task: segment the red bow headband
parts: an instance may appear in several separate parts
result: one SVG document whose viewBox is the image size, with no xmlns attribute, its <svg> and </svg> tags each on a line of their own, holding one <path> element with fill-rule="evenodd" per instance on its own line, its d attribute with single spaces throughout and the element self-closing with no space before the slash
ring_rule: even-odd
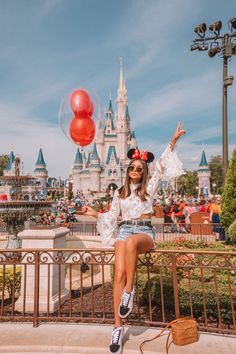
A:
<svg viewBox="0 0 236 354">
<path fill-rule="evenodd" d="M 132 159 L 140 159 L 146 161 L 147 161 L 148 157 L 148 152 L 144 150 L 144 151 L 141 152 L 139 149 L 135 149 L 135 150 L 132 156 Z"/>
<path fill-rule="evenodd" d="M 133 148 L 128 151 L 127 156 L 128 158 L 133 160 L 140 159 L 148 163 L 152 162 L 154 159 L 154 155 L 152 153 L 145 150 L 144 151 L 140 151 L 137 147 L 136 149 Z"/>
</svg>

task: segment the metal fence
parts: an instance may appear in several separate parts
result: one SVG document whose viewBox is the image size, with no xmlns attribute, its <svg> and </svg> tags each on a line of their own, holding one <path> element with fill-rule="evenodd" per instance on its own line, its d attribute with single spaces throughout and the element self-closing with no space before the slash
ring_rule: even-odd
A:
<svg viewBox="0 0 236 354">
<path fill-rule="evenodd" d="M 1 224 L 0 222 L 0 236 L 5 236 L 7 233 L 6 225 L 5 224 Z"/>
<path fill-rule="evenodd" d="M 31 321 L 35 327 L 42 321 L 113 323 L 113 295 L 114 249 L 52 249 L 19 249 L 17 250 L 0 250 L 0 321 Z M 156 250 L 139 257 L 135 281 L 137 290 L 134 309 L 126 322 L 131 324 L 153 326 L 163 326 L 172 319 L 187 315 L 193 316 L 197 320 L 201 330 L 222 333 L 236 334 L 236 252 L 224 252 L 169 250 Z"/>
<path fill-rule="evenodd" d="M 183 237 L 188 240 L 204 240 L 208 242 L 213 242 L 218 239 L 223 241 L 225 238 L 224 227 L 220 224 L 176 224 L 172 223 L 170 224 L 164 223 L 159 224 L 154 224 L 154 228 L 156 232 L 156 242 L 172 241 L 180 237 Z M 96 223 L 92 222 L 87 223 L 71 223 L 69 227 L 70 231 L 69 236 L 98 236 L 98 232 L 96 227 Z"/>
</svg>

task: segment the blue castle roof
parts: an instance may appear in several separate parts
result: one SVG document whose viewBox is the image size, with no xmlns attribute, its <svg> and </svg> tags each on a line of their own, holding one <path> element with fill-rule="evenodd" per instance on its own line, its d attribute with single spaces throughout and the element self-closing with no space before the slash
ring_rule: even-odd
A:
<svg viewBox="0 0 236 354">
<path fill-rule="evenodd" d="M 15 157 L 13 151 L 11 151 L 8 159 L 7 165 L 5 169 L 5 170 L 9 170 L 8 171 L 12 169 L 12 165 L 14 161 Z"/>
<path fill-rule="evenodd" d="M 74 164 L 83 164 L 82 157 L 82 155 L 78 147 L 77 149 L 76 156 L 74 162 Z"/>
<path fill-rule="evenodd" d="M 87 164 L 88 166 L 91 162 L 91 152 L 90 153 L 89 151 L 87 160 Z"/>
<path fill-rule="evenodd" d="M 46 168 L 46 163 L 45 163 L 43 155 L 42 148 L 40 148 L 37 161 L 36 163 L 36 167 L 38 165 L 44 165 Z"/>
<path fill-rule="evenodd" d="M 99 162 L 99 158 L 97 150 L 96 143 L 94 143 L 93 150 L 91 158 L 91 160 L 98 160 Z"/>
<path fill-rule="evenodd" d="M 131 135 L 132 136 L 130 137 L 135 139 L 136 138 L 135 133 L 136 132 L 132 131 Z"/>
<path fill-rule="evenodd" d="M 109 106 L 108 111 L 112 113 L 113 115 L 113 111 L 111 99 L 109 101 Z"/>
<path fill-rule="evenodd" d="M 106 111 L 106 116 L 107 120 L 110 120 L 111 122 L 111 129 L 114 130 L 115 128 L 115 126 L 113 118 L 113 111 L 111 99 L 109 101 L 109 107 L 107 113 Z"/>
<path fill-rule="evenodd" d="M 119 163 L 119 159 L 118 159 L 116 151 L 115 146 L 109 146 L 107 157 L 106 164 L 109 164 L 113 153 L 113 155 L 114 155 L 116 163 L 118 164 Z"/>
<path fill-rule="evenodd" d="M 203 149 L 201 159 L 199 166 L 200 167 L 204 166 L 208 166 L 208 163 L 206 159 L 205 151 Z"/>
<path fill-rule="evenodd" d="M 126 105 L 126 116 L 127 120 L 130 120 L 129 110 L 128 109 L 128 105 Z"/>
</svg>

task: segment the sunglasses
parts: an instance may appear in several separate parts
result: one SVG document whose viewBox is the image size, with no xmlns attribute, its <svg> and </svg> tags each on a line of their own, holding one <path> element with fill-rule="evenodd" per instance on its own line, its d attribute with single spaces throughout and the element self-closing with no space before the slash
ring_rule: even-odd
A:
<svg viewBox="0 0 236 354">
<path fill-rule="evenodd" d="M 136 167 L 132 165 L 128 167 L 128 171 L 131 172 L 133 171 L 134 172 L 142 173 L 143 172 L 143 168 L 141 167 L 134 168 Z"/>
</svg>

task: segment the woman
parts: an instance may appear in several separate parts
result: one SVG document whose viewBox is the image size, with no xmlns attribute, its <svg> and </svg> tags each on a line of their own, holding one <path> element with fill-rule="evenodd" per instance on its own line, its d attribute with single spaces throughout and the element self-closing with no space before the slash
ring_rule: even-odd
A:
<svg viewBox="0 0 236 354">
<path fill-rule="evenodd" d="M 153 201 L 158 185 L 160 178 L 164 173 L 170 177 L 177 177 L 183 173 L 181 164 L 174 149 L 177 141 L 185 132 L 182 127 L 182 123 L 179 123 L 171 140 L 161 157 L 157 162 L 155 170 L 151 179 L 148 178 L 148 167 L 147 163 L 153 161 L 154 155 L 145 151 L 141 153 L 139 150 L 131 149 L 128 153 L 128 157 L 132 159 L 127 169 L 125 183 L 120 189 L 115 191 L 110 210 L 106 213 L 100 214 L 87 206 L 83 207 L 82 211 L 84 214 L 98 218 L 97 226 L 98 230 L 102 237 L 102 241 L 104 245 L 109 245 L 113 234 L 118 227 L 118 235 L 115 241 L 115 267 L 113 293 L 115 325 L 112 332 L 112 336 L 110 344 L 110 354 L 120 354 L 122 351 L 122 341 L 124 333 L 124 329 L 122 326 L 122 319 L 126 318 L 132 310 L 135 292 L 134 283 L 134 278 L 137 264 L 138 256 L 143 253 L 149 251 L 155 247 L 155 235 L 151 223 L 151 218 Z M 121 212 L 122 221 L 117 225 L 117 220 Z"/>
</svg>

